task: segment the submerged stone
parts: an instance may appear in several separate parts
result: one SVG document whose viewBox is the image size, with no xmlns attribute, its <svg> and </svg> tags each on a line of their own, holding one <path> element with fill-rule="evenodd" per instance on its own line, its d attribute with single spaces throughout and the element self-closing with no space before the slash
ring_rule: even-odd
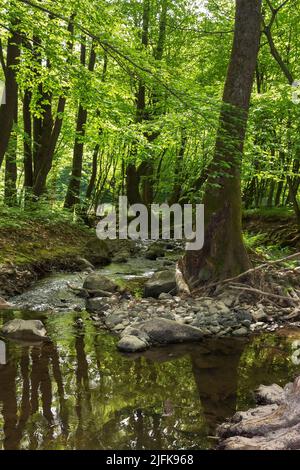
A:
<svg viewBox="0 0 300 470">
<path fill-rule="evenodd" d="M 117 346 L 120 351 L 125 352 L 131 352 L 129 353 L 143 351 L 147 349 L 147 344 L 136 336 L 127 335 L 122 337 Z"/>
<path fill-rule="evenodd" d="M 2 331 L 3 335 L 13 339 L 17 339 L 25 341 L 47 339 L 47 333 L 45 328 L 43 324 L 40 320 L 29 320 L 15 319 L 8 322 L 2 327 Z"/>
</svg>

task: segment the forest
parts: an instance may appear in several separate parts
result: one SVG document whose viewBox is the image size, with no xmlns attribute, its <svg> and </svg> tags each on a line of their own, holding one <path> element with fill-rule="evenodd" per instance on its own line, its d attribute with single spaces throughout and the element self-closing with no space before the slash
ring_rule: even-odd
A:
<svg viewBox="0 0 300 470">
<path fill-rule="evenodd" d="M 299 405 L 300 289 L 300 0 L 0 0 L 0 328 L 0 449 L 213 449 L 300 449 Z M 118 205 L 119 196 L 126 196 L 129 205 L 204 205 L 204 243 L 202 249 L 186 250 L 183 240 L 99 240 L 96 235 L 100 204 Z M 294 405 L 293 416 L 275 417 L 262 405 L 279 407 Z M 170 395 L 178 366 L 182 372 L 175 395 Z M 131 391 L 130 397 L 120 388 L 120 375 Z M 261 384 L 254 413 L 252 393 Z M 246 411 L 238 426 L 235 413 Z M 33 423 L 39 427 L 39 437 L 33 431 Z"/>
</svg>

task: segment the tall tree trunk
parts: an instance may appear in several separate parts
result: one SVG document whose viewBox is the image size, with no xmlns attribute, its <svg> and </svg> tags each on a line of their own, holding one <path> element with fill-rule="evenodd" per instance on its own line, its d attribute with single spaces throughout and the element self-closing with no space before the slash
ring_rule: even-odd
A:
<svg viewBox="0 0 300 470">
<path fill-rule="evenodd" d="M 174 184 L 172 193 L 169 201 L 169 205 L 179 202 L 182 191 L 182 179 L 183 181 L 182 173 L 182 169 L 185 151 L 186 150 L 187 140 L 186 129 L 182 128 L 181 142 L 180 147 L 178 152 L 175 165 L 174 180 Z"/>
<path fill-rule="evenodd" d="M 130 204 L 138 203 L 142 202 L 147 205 L 153 203 L 154 193 L 153 183 L 154 181 L 154 163 L 152 158 L 150 157 L 137 168 L 135 163 L 131 162 L 127 167 L 126 178 L 127 195 Z M 150 121 L 156 115 L 162 114 L 159 108 L 160 98 L 157 91 L 152 90 L 151 102 L 147 110 L 146 97 L 146 89 L 144 81 L 140 80 L 138 86 L 138 90 L 136 96 L 136 122 Z M 159 23 L 159 28 L 157 46 L 154 50 L 153 55 L 155 60 L 161 61 L 163 56 L 166 37 L 167 16 L 168 6 L 168 0 L 163 0 Z M 142 46 L 147 49 L 149 42 L 150 6 L 150 0 L 143 0 L 143 7 L 142 42 Z M 159 133 L 151 131 L 144 134 L 150 144 L 158 137 Z M 137 143 L 133 147 L 135 154 L 137 150 Z M 139 187 L 141 183 L 141 192 Z"/>
<path fill-rule="evenodd" d="M 14 121 L 14 128 L 11 134 L 5 160 L 5 193 L 4 195 L 6 204 L 12 207 L 17 205 L 17 129 L 16 129 L 18 118 L 18 107 L 16 102 L 15 116 Z"/>
<path fill-rule="evenodd" d="M 42 96 L 42 101 L 47 103 L 43 105 L 43 115 L 41 119 L 40 118 L 34 119 L 34 150 L 33 154 L 34 166 L 34 172 L 33 195 L 35 196 L 35 200 L 38 200 L 45 190 L 47 177 L 51 169 L 56 146 L 61 131 L 66 103 L 66 98 L 65 93 L 62 93 L 58 100 L 55 120 L 52 114 L 52 93 L 45 93 L 41 85 L 40 95 Z M 72 53 L 73 45 L 74 19 L 76 15 L 72 14 L 68 26 L 67 30 L 70 36 L 67 45 L 68 51 Z M 50 67 L 49 60 L 46 67 Z M 37 42 L 38 38 L 34 41 Z"/>
<path fill-rule="evenodd" d="M 126 186 L 128 201 L 130 205 L 141 202 L 142 198 L 139 190 L 140 178 L 135 162 L 131 161 L 128 165 L 126 171 Z M 138 89 L 136 95 L 136 114 L 135 119 L 137 123 L 140 123 L 147 118 L 146 113 L 146 88 L 143 80 L 140 79 L 138 83 Z M 143 0 L 143 15 L 142 26 L 141 41 L 143 49 L 147 49 L 149 42 L 149 32 L 150 10 L 150 0 Z M 137 154 L 137 142 L 134 142 L 132 148 L 133 150 L 132 161 Z"/>
<path fill-rule="evenodd" d="M 261 9 L 261 0 L 236 0 L 235 32 L 231 58 L 227 74 L 223 98 L 223 107 L 221 112 L 214 156 L 204 198 L 205 210 L 205 240 L 203 249 L 199 251 L 187 251 L 181 266 L 185 277 L 191 285 L 215 279 L 221 279 L 238 274 L 248 269 L 250 264 L 243 242 L 242 227 L 241 179 L 240 172 L 252 88 L 260 41 Z"/>
<path fill-rule="evenodd" d="M 30 109 L 31 97 L 31 91 L 26 90 L 24 94 L 23 109 L 23 115 L 24 135 L 23 139 L 24 159 L 24 178 L 25 200 L 27 200 L 28 192 L 32 190 L 33 184 L 33 164 L 32 141 L 32 125 Z"/>
<path fill-rule="evenodd" d="M 97 177 L 98 159 L 98 157 L 100 149 L 100 144 L 96 144 L 93 153 L 92 166 L 92 170 L 90 179 L 86 192 L 86 200 L 90 199 L 95 188 L 95 185 Z"/>
<path fill-rule="evenodd" d="M 88 112 L 80 102 L 79 106 L 77 118 L 76 133 L 73 154 L 72 171 L 66 196 L 64 208 L 71 209 L 80 203 L 80 193 L 83 159 L 84 144 L 83 140 L 85 136 L 85 127 L 87 122 Z M 96 56 L 93 43 L 92 43 L 88 68 L 89 72 L 93 72 L 96 61 Z M 85 66 L 86 47 L 83 42 L 81 49 L 81 64 Z"/>
<path fill-rule="evenodd" d="M 269 187 L 269 192 L 267 202 L 267 207 L 273 207 L 273 202 L 275 187 L 275 182 L 276 181 L 272 180 Z"/>
<path fill-rule="evenodd" d="M 18 27 L 18 21 L 13 19 L 11 29 L 11 34 L 8 40 L 7 51 L 7 57 L 5 69 L 6 100 L 6 105 L 0 105 L 0 127 L 1 131 L 0 146 L 0 168 L 1 168 L 5 154 L 7 150 L 15 117 L 15 110 L 17 105 L 18 93 L 18 88 L 16 78 L 16 67 L 19 63 L 20 53 L 21 35 L 14 29 Z"/>
</svg>

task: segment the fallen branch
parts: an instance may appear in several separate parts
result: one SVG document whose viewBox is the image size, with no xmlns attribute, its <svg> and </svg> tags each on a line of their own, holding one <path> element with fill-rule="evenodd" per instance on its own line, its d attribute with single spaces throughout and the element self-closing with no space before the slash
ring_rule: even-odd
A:
<svg viewBox="0 0 300 470">
<path fill-rule="evenodd" d="M 299 303 L 299 300 L 294 299 L 290 297 L 280 295 L 267 292 L 254 288 L 243 286 L 230 285 L 231 290 L 232 289 L 246 291 L 259 294 L 261 295 L 270 297 L 275 298 L 281 300 L 288 301 L 292 303 Z"/>
<path fill-rule="evenodd" d="M 235 281 L 253 273 L 265 268 L 267 268 L 273 265 L 279 264 L 283 262 L 290 261 L 300 257 L 300 252 L 298 252 L 278 260 L 274 260 L 272 261 L 266 262 L 256 267 L 248 269 L 248 270 L 234 277 L 219 281 L 202 287 L 197 290 L 200 290 L 215 287 Z"/>
</svg>

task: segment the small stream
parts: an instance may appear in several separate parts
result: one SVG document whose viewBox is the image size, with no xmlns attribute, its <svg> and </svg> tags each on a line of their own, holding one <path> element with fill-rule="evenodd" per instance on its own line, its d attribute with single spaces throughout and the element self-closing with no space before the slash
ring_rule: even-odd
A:
<svg viewBox="0 0 300 470">
<path fill-rule="evenodd" d="M 238 410 L 246 409 L 253 405 L 253 392 L 258 385 L 276 383 L 284 385 L 300 373 L 300 366 L 291 360 L 296 339 L 300 339 L 300 331 L 282 330 L 275 334 L 263 334 L 246 341 L 234 339 L 206 340 L 199 344 L 183 345 L 153 349 L 139 355 L 122 355 L 116 349 L 117 338 L 99 329 L 86 311 L 74 311 L 75 306 L 85 308 L 83 302 L 68 289 L 67 283 L 82 286 L 84 274 L 57 274 L 39 282 L 30 290 L 13 300 L 16 309 L 0 311 L 0 326 L 11 318 L 40 319 L 45 323 L 51 342 L 31 345 L 7 341 L 0 343 L 0 449 L 173 449 L 209 449 L 215 446 L 214 434 L 217 425 Z M 161 267 L 159 263 L 140 259 L 131 259 L 128 264 L 111 265 L 101 270 L 106 276 L 126 282 L 139 282 Z"/>
<path fill-rule="evenodd" d="M 78 307 L 84 309 L 85 305 L 85 300 L 76 295 L 69 287 L 69 284 L 75 287 L 82 287 L 85 278 L 88 273 L 55 273 L 37 282 L 33 287 L 29 289 L 21 295 L 11 298 L 10 303 L 21 309 L 43 312 L 48 311 L 73 311 Z M 130 258 L 128 262 L 118 264 L 114 263 L 94 271 L 100 273 L 108 277 L 122 286 L 126 286 L 132 292 L 138 296 L 142 296 L 143 285 L 146 281 L 156 271 L 167 269 L 164 267 L 165 259 L 160 259 L 153 261 L 142 258 Z"/>
</svg>

